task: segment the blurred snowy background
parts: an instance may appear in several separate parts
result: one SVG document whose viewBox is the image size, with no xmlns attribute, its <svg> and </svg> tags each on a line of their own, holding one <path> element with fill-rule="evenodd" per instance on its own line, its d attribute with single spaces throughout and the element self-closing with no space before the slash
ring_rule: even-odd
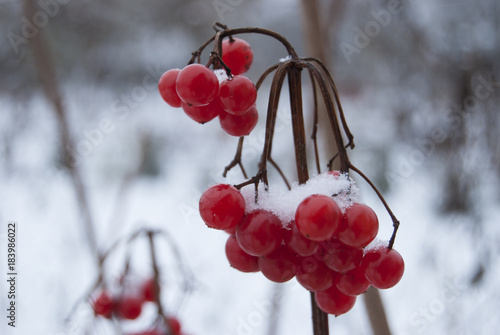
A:
<svg viewBox="0 0 500 335">
<path fill-rule="evenodd" d="M 276 30 L 290 40 L 300 55 L 315 55 L 327 61 L 335 78 L 356 145 L 350 159 L 376 183 L 402 223 L 395 246 L 406 260 L 406 273 L 397 287 L 381 292 L 392 334 L 495 334 L 500 326 L 499 318 L 500 178 L 499 114 L 500 86 L 500 3 L 496 1 L 339 1 L 145 0 L 141 1 L 121 0 L 95 1 L 37 0 L 30 17 L 23 12 L 22 1 L 0 0 L 0 194 L 1 334 L 112 334 L 104 322 L 95 321 L 88 305 L 78 303 L 96 281 L 95 247 L 102 251 L 140 227 L 164 228 L 176 243 L 189 273 L 189 291 L 176 273 L 176 260 L 167 247 L 158 247 L 167 311 L 179 318 L 187 334 L 312 334 L 308 293 L 293 280 L 278 289 L 260 274 L 243 274 L 231 269 L 224 256 L 225 233 L 207 229 L 197 214 L 198 197 L 208 185 L 221 181 L 222 168 L 232 160 L 238 140 L 222 132 L 216 120 L 203 126 L 194 123 L 180 110 L 170 108 L 160 99 L 155 82 L 165 70 L 184 66 L 197 48 L 213 34 L 212 25 L 217 20 L 232 27 L 255 26 Z M 18 316 L 16 329 L 6 326 L 6 229 L 8 221 L 18 222 Z M 254 49 L 254 64 L 248 75 L 255 82 L 263 70 L 286 56 L 283 48 L 267 37 L 245 36 Z M 373 334 L 361 297 L 350 313 L 330 320 L 331 334 Z M 258 104 L 262 120 L 247 141 L 246 166 L 253 173 L 263 141 L 265 94 L 261 93 Z M 381 222 L 380 238 L 389 239 L 391 231 L 390 219 L 367 184 L 358 179 L 364 201 L 375 209 Z M 47 81 L 56 82 L 73 147 L 69 147 L 59 117 L 47 92 Z M 133 275 L 139 280 L 151 275 L 147 247 L 135 246 Z M 288 170 L 294 166 L 291 143 L 284 140 L 274 145 L 275 158 Z M 55 74 L 35 62 L 38 40 L 47 48 Z M 107 279 L 118 278 L 123 258 L 110 260 Z M 273 295 L 280 295 L 277 311 L 270 317 L 268 307 Z M 88 221 L 95 225 L 96 247 L 88 240 Z M 285 103 L 278 121 L 283 127 L 289 125 Z M 74 165 L 80 173 L 81 187 L 75 180 Z M 231 176 L 235 182 L 243 179 L 236 170 Z"/>
</svg>

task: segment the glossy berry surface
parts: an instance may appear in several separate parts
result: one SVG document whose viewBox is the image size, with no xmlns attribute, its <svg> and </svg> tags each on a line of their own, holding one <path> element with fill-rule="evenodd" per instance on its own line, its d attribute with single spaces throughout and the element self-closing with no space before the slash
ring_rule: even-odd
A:
<svg viewBox="0 0 500 335">
<path fill-rule="evenodd" d="M 362 248 L 366 246 L 375 239 L 376 235 L 377 235 L 379 226 L 378 219 L 375 213 L 369 206 L 360 203 L 356 203 L 346 209 L 338 232 L 337 237 L 342 243 L 358 248 Z"/>
<path fill-rule="evenodd" d="M 181 70 L 176 80 L 176 91 L 181 100 L 190 105 L 197 106 L 201 106 L 209 104 L 217 94 L 219 89 L 219 81 L 213 71 L 206 67 L 200 64 L 191 64 Z"/>
<path fill-rule="evenodd" d="M 297 271 L 297 257 L 285 246 L 281 245 L 279 248 L 267 256 L 259 258 L 259 266 L 260 270 L 265 277 L 270 280 L 274 282 L 281 283 L 291 280 L 296 275 Z"/>
<path fill-rule="evenodd" d="M 290 230 L 285 230 L 284 242 L 289 248 L 301 256 L 310 256 L 316 253 L 318 249 L 318 243 L 307 238 L 300 233 L 294 221 L 290 225 Z"/>
<path fill-rule="evenodd" d="M 191 106 L 184 102 L 183 101 L 181 105 L 185 113 L 192 119 L 197 122 L 202 124 L 210 121 L 219 115 L 221 111 L 223 111 L 218 95 L 216 95 L 210 103 L 206 105 L 202 106 Z"/>
<path fill-rule="evenodd" d="M 370 284 L 365 277 L 365 272 L 363 267 L 359 266 L 342 275 L 339 280 L 337 284 L 337 288 L 343 293 L 347 295 L 351 295 L 354 296 L 359 295 L 365 292 L 369 288 Z"/>
<path fill-rule="evenodd" d="M 402 256 L 395 250 L 384 247 L 381 247 L 367 251 L 363 259 L 362 265 L 364 268 L 366 278 L 370 284 L 379 289 L 386 289 L 395 286 L 402 278 L 404 271 L 404 262 Z"/>
<path fill-rule="evenodd" d="M 243 250 L 249 254 L 255 256 L 267 256 L 278 248 L 281 244 L 283 237 L 283 230 L 281 220 L 274 214 L 264 210 L 258 209 L 247 214 L 245 218 L 236 226 L 236 239 Z"/>
<path fill-rule="evenodd" d="M 117 312 L 119 317 L 124 319 L 133 320 L 137 318 L 141 313 L 143 300 L 138 297 L 132 296 L 123 296 L 119 301 L 117 305 Z"/>
<path fill-rule="evenodd" d="M 342 214 L 340 208 L 330 196 L 316 194 L 306 197 L 299 205 L 295 214 L 295 220 L 297 227 L 301 234 L 310 239 L 316 241 L 323 241 L 332 237 L 336 231 L 341 220 Z"/>
<path fill-rule="evenodd" d="M 200 198 L 199 207 L 200 214 L 206 225 L 211 228 L 225 230 L 233 227 L 242 220 L 245 212 L 245 202 L 243 197 L 239 191 L 233 186 L 225 184 L 218 184 L 207 189 Z"/>
<path fill-rule="evenodd" d="M 101 291 L 99 295 L 97 297 L 93 302 L 93 308 L 96 315 L 98 315 L 102 316 L 106 318 L 110 318 L 112 314 L 113 310 L 113 299 L 111 295 L 108 291 Z"/>
<path fill-rule="evenodd" d="M 348 312 L 354 305 L 356 301 L 356 297 L 346 295 L 339 291 L 336 286 L 332 285 L 331 287 L 323 291 L 319 291 L 315 293 L 315 296 L 318 307 L 326 313 L 335 315 L 336 316 L 344 314 Z"/>
<path fill-rule="evenodd" d="M 236 237 L 231 235 L 228 239 L 226 243 L 225 250 L 226 256 L 231 266 L 239 271 L 248 273 L 251 272 L 258 272 L 259 270 L 258 257 L 250 255 L 241 249 L 236 239 Z"/>
<path fill-rule="evenodd" d="M 253 53 L 248 42 L 238 38 L 233 38 L 232 42 L 229 38 L 223 40 L 222 45 L 222 58 L 224 63 L 230 68 L 233 75 L 238 75 L 246 72 L 250 67 L 252 63 L 253 59 Z"/>
<path fill-rule="evenodd" d="M 319 291 L 324 290 L 332 286 L 333 276 L 332 272 L 324 263 L 319 261 L 309 263 L 316 266 L 301 266 L 296 276 L 297 281 L 305 288 L 310 291 Z"/>
<path fill-rule="evenodd" d="M 221 83 L 219 90 L 220 99 L 222 106 L 227 113 L 234 115 L 242 115 L 256 102 L 257 92 L 255 86 L 250 79 L 244 76 L 238 75 Z"/>
<path fill-rule="evenodd" d="M 347 272 L 359 265 L 361 263 L 363 256 L 363 250 L 360 248 L 356 248 L 346 245 L 342 243 L 336 239 L 332 239 L 327 242 L 321 243 L 323 259 L 327 267 L 333 270 L 338 272 L 343 273 Z"/>
<path fill-rule="evenodd" d="M 172 69 L 167 71 L 160 77 L 158 85 L 159 92 L 161 96 L 170 106 L 175 107 L 180 107 L 182 102 L 177 93 L 176 88 L 176 81 L 179 73 L 182 70 L 178 69 Z"/>
<path fill-rule="evenodd" d="M 258 121 L 258 113 L 256 108 L 254 104 L 245 114 L 236 116 L 228 113 L 222 110 L 219 117 L 220 124 L 223 130 L 230 135 L 239 137 L 249 135 L 250 133 L 255 127 Z"/>
</svg>

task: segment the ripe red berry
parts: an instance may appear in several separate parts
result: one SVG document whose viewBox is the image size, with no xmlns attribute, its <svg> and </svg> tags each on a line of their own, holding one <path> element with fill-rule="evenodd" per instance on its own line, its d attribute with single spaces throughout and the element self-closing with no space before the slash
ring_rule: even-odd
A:
<svg viewBox="0 0 500 335">
<path fill-rule="evenodd" d="M 375 239 L 378 232 L 378 219 L 374 211 L 369 206 L 359 203 L 355 203 L 345 211 L 337 236 L 342 243 L 358 248 L 362 248 L 366 246 Z"/>
<path fill-rule="evenodd" d="M 359 295 L 367 291 L 370 285 L 369 281 L 365 277 L 365 272 L 363 266 L 359 266 L 346 273 L 341 276 L 339 282 L 337 283 L 337 287 L 343 294 L 354 296 Z"/>
<path fill-rule="evenodd" d="M 265 277 L 270 280 L 274 282 L 281 283 L 291 280 L 295 276 L 297 272 L 297 267 L 298 259 L 286 246 L 280 245 L 277 250 L 266 256 L 259 258 L 259 266 L 260 270 Z"/>
<path fill-rule="evenodd" d="M 342 214 L 340 208 L 330 196 L 314 194 L 304 199 L 299 205 L 295 214 L 295 220 L 297 227 L 301 234 L 310 239 L 316 241 L 323 241 L 332 237 L 336 231 L 341 220 Z"/>
<path fill-rule="evenodd" d="M 229 38 L 222 41 L 222 58 L 224 63 L 231 69 L 231 74 L 236 75 L 241 74 L 247 71 L 250 67 L 252 63 L 253 59 L 253 53 L 248 42 L 238 38 L 233 38 L 232 42 Z"/>
<path fill-rule="evenodd" d="M 404 271 L 404 262 L 402 256 L 395 250 L 384 247 L 381 247 L 367 251 L 363 259 L 362 264 L 364 268 L 366 278 L 370 284 L 379 289 L 385 289 L 393 287 L 399 282 L 403 275 Z"/>
<path fill-rule="evenodd" d="M 318 248 L 318 243 L 309 239 L 305 237 L 299 232 L 294 220 L 292 221 L 290 226 L 290 230 L 285 230 L 284 241 L 287 246 L 296 253 L 301 256 L 309 256 L 314 255 Z"/>
<path fill-rule="evenodd" d="M 170 106 L 175 107 L 180 107 L 182 102 L 177 93 L 176 88 L 176 80 L 181 69 L 172 69 L 167 71 L 160 77 L 158 86 L 159 92 L 162 97 Z"/>
<path fill-rule="evenodd" d="M 152 302 L 156 301 L 157 290 L 156 283 L 154 278 L 149 278 L 149 279 L 145 281 L 142 285 L 141 289 L 143 298 L 144 298 L 144 301 Z"/>
<path fill-rule="evenodd" d="M 210 121 L 219 115 L 223 109 L 221 105 L 219 96 L 217 94 L 213 99 L 208 105 L 200 106 L 191 106 L 184 102 L 183 101 L 181 105 L 185 113 L 192 119 L 197 122 L 202 124 Z"/>
<path fill-rule="evenodd" d="M 225 230 L 233 227 L 242 220 L 245 212 L 245 201 L 239 190 L 230 185 L 224 184 L 218 184 L 207 189 L 201 196 L 199 204 L 199 208 L 201 216 L 205 223 L 211 228 Z"/>
<path fill-rule="evenodd" d="M 223 130 L 230 135 L 239 137 L 249 135 L 250 133 L 255 127 L 258 121 L 258 113 L 256 108 L 254 104 L 245 114 L 236 116 L 228 113 L 222 110 L 219 117 L 220 124 Z"/>
<path fill-rule="evenodd" d="M 356 248 L 349 246 L 345 245 L 336 239 L 333 239 L 328 241 L 320 243 L 322 249 L 322 253 L 323 259 L 327 267 L 333 270 L 337 271 L 341 273 L 345 273 L 349 271 L 357 266 L 361 263 L 363 256 L 363 250 L 360 248 Z"/>
<path fill-rule="evenodd" d="M 181 333 L 181 325 L 178 319 L 174 317 L 168 317 L 167 316 L 166 321 L 172 333 L 172 335 L 180 335 Z"/>
<path fill-rule="evenodd" d="M 250 213 L 236 226 L 236 238 L 241 248 L 247 253 L 254 256 L 267 256 L 280 246 L 283 238 L 283 230 L 281 220 L 274 214 L 264 210 L 258 209 Z"/>
<path fill-rule="evenodd" d="M 200 64 L 190 64 L 181 70 L 176 81 L 176 90 L 181 100 L 190 105 L 197 106 L 201 106 L 209 104 L 211 102 L 218 92 L 219 84 L 217 77 L 212 70 Z"/>
<path fill-rule="evenodd" d="M 356 301 L 356 297 L 346 295 L 339 291 L 335 285 L 332 285 L 331 287 L 323 291 L 319 291 L 315 293 L 316 302 L 319 308 L 326 313 L 335 315 L 336 316 L 344 314 L 350 310 L 354 305 Z"/>
<path fill-rule="evenodd" d="M 106 318 L 110 318 L 112 314 L 113 308 L 113 299 L 111 295 L 108 291 L 103 290 L 100 293 L 97 297 L 93 302 L 93 307 L 95 314 L 95 315 L 99 315 L 104 317 Z"/>
<path fill-rule="evenodd" d="M 219 93 L 222 106 L 229 114 L 236 115 L 242 115 L 256 102 L 257 92 L 255 86 L 250 79 L 244 76 L 239 75 L 224 81 L 220 84 Z"/>
<path fill-rule="evenodd" d="M 242 250 L 237 241 L 235 236 L 231 235 L 228 239 L 226 243 L 225 250 L 226 256 L 231 266 L 240 271 L 248 273 L 251 272 L 259 272 L 258 258 L 249 254 Z"/>
<path fill-rule="evenodd" d="M 133 320 L 137 318 L 141 314 L 142 310 L 142 306 L 143 300 L 138 297 L 133 296 L 129 296 L 125 295 L 119 300 L 117 304 L 117 313 L 119 317 L 124 319 Z"/>
<path fill-rule="evenodd" d="M 304 267 L 300 267 L 296 276 L 297 281 L 305 288 L 310 291 L 319 291 L 324 290 L 328 288 L 332 285 L 333 277 L 332 271 L 322 262 L 316 260 L 314 264 L 317 265 L 313 267 L 309 266 Z"/>
</svg>

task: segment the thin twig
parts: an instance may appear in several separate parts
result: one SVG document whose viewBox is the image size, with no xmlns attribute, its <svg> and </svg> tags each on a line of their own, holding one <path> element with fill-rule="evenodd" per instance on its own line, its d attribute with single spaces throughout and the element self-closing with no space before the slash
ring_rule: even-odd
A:
<svg viewBox="0 0 500 335">
<path fill-rule="evenodd" d="M 278 172 L 282 178 L 286 185 L 289 190 L 291 190 L 291 186 L 283 172 L 276 162 L 270 157 L 268 160 Z"/>
<path fill-rule="evenodd" d="M 223 177 L 226 177 L 228 172 L 234 167 L 237 165 L 240 166 L 242 172 L 245 179 L 248 179 L 247 174 L 244 168 L 241 160 L 242 156 L 242 153 L 244 138 L 243 136 L 239 138 L 238 144 L 235 156 L 231 162 L 226 166 L 223 172 Z"/>
</svg>

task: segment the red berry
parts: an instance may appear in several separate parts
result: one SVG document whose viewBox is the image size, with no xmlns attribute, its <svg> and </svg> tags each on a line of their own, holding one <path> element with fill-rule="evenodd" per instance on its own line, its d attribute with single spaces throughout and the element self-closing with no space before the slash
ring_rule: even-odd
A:
<svg viewBox="0 0 500 335">
<path fill-rule="evenodd" d="M 341 273 L 345 273 L 349 271 L 357 266 L 361 263 L 363 256 L 363 250 L 360 248 L 356 248 L 349 246 L 345 245 L 336 239 L 329 240 L 331 241 L 321 243 L 323 259 L 326 265 L 331 269 L 337 271 Z"/>
<path fill-rule="evenodd" d="M 220 124 L 223 130 L 230 135 L 239 137 L 242 136 L 249 135 L 250 133 L 255 127 L 258 121 L 258 113 L 256 107 L 252 106 L 247 112 L 243 114 L 238 116 L 230 114 L 222 110 L 219 117 Z"/>
<path fill-rule="evenodd" d="M 362 248 L 366 246 L 375 239 L 378 232 L 378 219 L 374 211 L 369 206 L 355 202 L 351 207 L 347 208 L 343 216 L 341 225 L 337 234 L 337 238 L 343 243 L 358 248 Z"/>
<path fill-rule="evenodd" d="M 236 237 L 239 244 L 242 249 L 249 254 L 255 256 L 267 256 L 280 246 L 283 238 L 283 230 L 281 220 L 274 214 L 264 210 L 258 209 L 246 215 L 246 217 L 236 226 Z"/>
<path fill-rule="evenodd" d="M 253 53 L 248 43 L 241 39 L 234 37 L 232 41 L 228 38 L 222 42 L 222 58 L 224 63 L 231 69 L 231 74 L 236 75 L 241 74 L 247 71 L 250 67 L 252 63 L 253 59 Z"/>
<path fill-rule="evenodd" d="M 301 256 L 309 256 L 314 255 L 318 248 L 318 243 L 309 239 L 305 237 L 299 232 L 294 220 L 292 221 L 290 230 L 285 230 L 284 242 L 289 248 Z"/>
<path fill-rule="evenodd" d="M 111 295 L 108 291 L 103 290 L 93 302 L 93 308 L 96 315 L 98 315 L 102 316 L 106 318 L 110 318 L 112 314 L 113 308 L 113 299 Z"/>
<path fill-rule="evenodd" d="M 222 106 L 229 114 L 236 115 L 242 115 L 256 102 L 257 92 L 255 86 L 249 78 L 239 75 L 222 82 L 219 89 L 220 99 Z"/>
<path fill-rule="evenodd" d="M 356 302 L 356 297 L 346 295 L 338 290 L 336 286 L 332 285 L 331 287 L 323 291 L 319 291 L 315 293 L 316 301 L 319 307 L 323 312 L 337 316 L 349 312 Z"/>
<path fill-rule="evenodd" d="M 341 219 L 342 215 L 340 208 L 330 196 L 316 194 L 306 197 L 299 205 L 295 214 L 295 220 L 297 227 L 301 234 L 310 239 L 316 241 L 323 241 L 333 236 L 336 231 Z"/>
<path fill-rule="evenodd" d="M 365 272 L 363 266 L 358 266 L 341 276 L 339 281 L 337 284 L 337 288 L 343 293 L 347 295 L 353 295 L 351 296 L 359 295 L 367 291 L 370 285 L 370 284 L 365 277 Z"/>
<path fill-rule="evenodd" d="M 200 106 L 191 106 L 184 102 L 183 101 L 181 105 L 185 113 L 192 119 L 197 122 L 202 124 L 210 121 L 219 115 L 223 109 L 221 105 L 219 96 L 217 94 L 213 99 L 208 105 Z"/>
<path fill-rule="evenodd" d="M 311 267 L 309 266 L 300 268 L 296 276 L 297 281 L 305 288 L 310 291 L 319 291 L 324 290 L 328 288 L 332 285 L 333 277 L 332 271 L 321 261 L 315 261 L 316 266 Z"/>
<path fill-rule="evenodd" d="M 245 201 L 239 190 L 230 185 L 224 184 L 218 184 L 207 189 L 201 196 L 199 204 L 199 208 L 201 216 L 204 221 L 210 228 L 219 229 L 229 229 L 233 227 L 242 220 L 245 212 Z"/>
<path fill-rule="evenodd" d="M 236 231 L 236 226 L 226 229 L 224 229 L 225 232 L 230 235 L 235 235 Z"/>
<path fill-rule="evenodd" d="M 165 72 L 161 77 L 158 84 L 159 92 L 162 97 L 170 106 L 175 107 L 180 107 L 182 102 L 177 93 L 176 88 L 176 80 L 181 69 L 172 69 Z"/>
<path fill-rule="evenodd" d="M 332 285 L 331 287 L 323 291 L 319 291 L 315 293 L 316 302 L 319 308 L 326 313 L 335 315 L 336 316 L 344 314 L 350 310 L 354 305 L 356 301 L 356 297 L 346 295 L 339 291 L 335 285 Z"/>
<path fill-rule="evenodd" d="M 157 290 L 156 283 L 154 278 L 150 278 L 144 282 L 141 289 L 142 291 L 142 295 L 145 301 L 153 302 L 156 301 Z"/>
<path fill-rule="evenodd" d="M 281 245 L 279 248 L 267 256 L 259 258 L 259 267 L 263 275 L 268 279 L 274 282 L 281 283 L 291 280 L 295 276 L 297 272 L 297 257 L 285 246 Z"/>
<path fill-rule="evenodd" d="M 178 75 L 176 82 L 176 90 L 181 100 L 190 105 L 197 106 L 207 105 L 211 102 L 218 92 L 219 84 L 217 77 L 212 70 L 200 64 L 191 64 L 182 69 Z"/>
<path fill-rule="evenodd" d="M 118 316 L 125 319 L 132 320 L 136 319 L 141 313 L 143 300 L 137 297 L 133 296 L 124 296 L 118 301 L 117 308 Z"/>
<path fill-rule="evenodd" d="M 396 250 L 382 247 L 370 250 L 365 254 L 362 264 L 364 268 L 366 278 L 370 284 L 379 289 L 385 289 L 393 287 L 399 282 L 403 275 L 404 271 L 404 262 L 402 257 Z"/>
<path fill-rule="evenodd" d="M 226 256 L 231 266 L 238 270 L 242 272 L 259 272 L 258 258 L 249 254 L 242 250 L 237 241 L 235 236 L 231 235 L 228 239 L 226 243 L 225 250 Z"/>
<path fill-rule="evenodd" d="M 178 319 L 174 317 L 168 317 L 167 316 L 166 321 L 172 333 L 172 335 L 180 335 L 181 333 L 181 325 Z"/>
</svg>

